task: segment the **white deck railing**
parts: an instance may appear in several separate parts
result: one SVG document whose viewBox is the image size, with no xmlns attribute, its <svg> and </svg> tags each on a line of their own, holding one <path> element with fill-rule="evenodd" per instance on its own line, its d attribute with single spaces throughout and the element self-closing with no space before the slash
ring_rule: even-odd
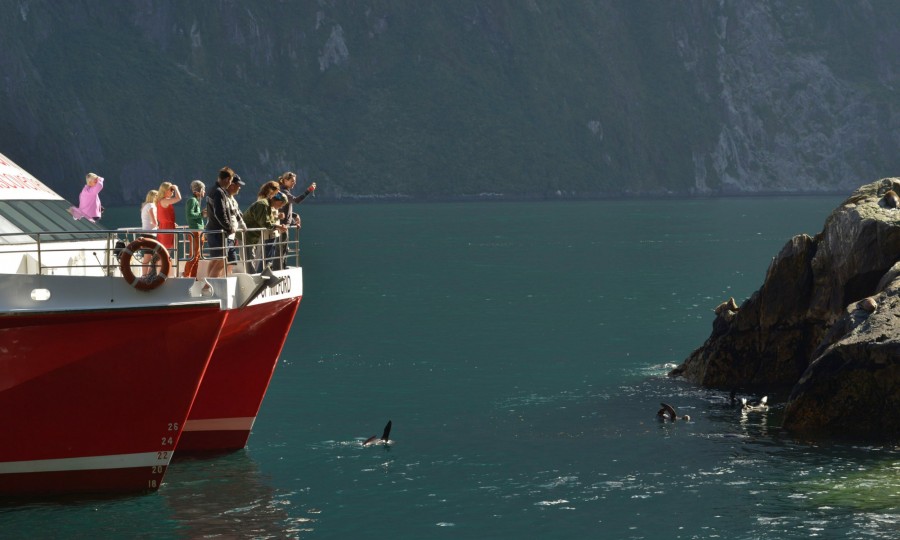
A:
<svg viewBox="0 0 900 540">
<path fill-rule="evenodd" d="M 47 231 L 35 233 L 10 233 L 0 234 L 0 274 L 84 275 L 89 276 L 117 275 L 122 251 L 130 243 L 140 237 L 161 234 L 172 234 L 176 240 L 174 248 L 168 250 L 172 267 L 179 277 L 187 262 L 195 258 L 200 237 L 200 260 L 211 260 L 203 238 L 203 231 L 182 228 L 150 231 L 133 228 L 124 228 L 115 230 L 85 231 Z M 243 241 L 245 231 L 239 231 L 236 238 L 237 266 L 236 271 L 249 273 L 251 264 L 257 268 L 261 262 L 263 267 L 271 266 L 275 269 L 299 266 L 299 252 L 298 229 L 292 228 L 274 244 L 274 256 L 267 258 L 265 249 L 270 246 L 264 242 L 254 245 L 246 245 Z M 142 264 L 140 253 L 135 253 L 131 262 L 135 269 Z M 245 232 L 255 231 L 264 232 L 260 229 L 252 229 Z M 60 242 L 59 237 L 69 238 Z"/>
</svg>

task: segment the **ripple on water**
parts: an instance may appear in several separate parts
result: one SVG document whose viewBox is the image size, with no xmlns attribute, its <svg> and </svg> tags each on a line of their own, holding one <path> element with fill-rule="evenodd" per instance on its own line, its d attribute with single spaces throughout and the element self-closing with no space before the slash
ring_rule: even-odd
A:
<svg viewBox="0 0 900 540">
<path fill-rule="evenodd" d="M 535 503 L 535 505 L 540 506 L 553 506 L 563 504 L 567 504 L 569 501 L 565 499 L 556 499 L 558 500 L 546 501 L 540 501 Z"/>
</svg>

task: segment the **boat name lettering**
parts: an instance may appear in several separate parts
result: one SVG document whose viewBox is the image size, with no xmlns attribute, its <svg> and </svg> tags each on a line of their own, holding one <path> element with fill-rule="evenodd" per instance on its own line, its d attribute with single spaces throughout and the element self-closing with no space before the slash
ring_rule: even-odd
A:
<svg viewBox="0 0 900 540">
<path fill-rule="evenodd" d="M 270 288 L 266 288 L 258 297 L 262 298 L 290 293 L 292 288 L 291 279 L 288 275 L 281 282 Z"/>
</svg>

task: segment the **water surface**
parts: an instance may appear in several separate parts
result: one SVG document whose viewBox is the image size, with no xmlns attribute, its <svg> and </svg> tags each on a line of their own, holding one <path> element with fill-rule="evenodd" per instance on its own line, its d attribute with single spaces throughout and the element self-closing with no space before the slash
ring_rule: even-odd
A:
<svg viewBox="0 0 900 540">
<path fill-rule="evenodd" d="M 836 196 L 707 200 L 528 203 L 323 205 L 313 200 L 302 205 L 305 297 L 246 450 L 213 459 L 177 461 L 158 493 L 134 497 L 3 506 L 0 510 L 0 528 L 12 537 L 300 538 L 579 538 L 896 538 L 900 532 L 900 453 L 890 448 L 798 442 L 780 430 L 782 407 L 745 416 L 727 406 L 726 395 L 664 376 L 710 335 L 714 306 L 733 295 L 740 303 L 760 286 L 770 261 L 793 234 L 819 232 L 829 212 L 841 201 Z M 694 417 L 691 423 L 661 424 L 654 417 L 661 400 Z M 393 420 L 392 445 L 361 448 L 362 439 L 380 433 L 387 419 Z"/>
</svg>

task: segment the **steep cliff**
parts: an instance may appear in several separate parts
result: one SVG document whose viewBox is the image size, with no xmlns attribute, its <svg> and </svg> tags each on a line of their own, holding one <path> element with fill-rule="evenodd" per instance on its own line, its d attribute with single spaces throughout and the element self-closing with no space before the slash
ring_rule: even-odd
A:
<svg viewBox="0 0 900 540">
<path fill-rule="evenodd" d="M 84 172 L 95 169 L 111 180 L 105 193 L 109 201 L 135 201 L 164 178 L 183 184 L 196 177 L 210 180 L 218 167 L 229 163 L 252 182 L 261 182 L 288 168 L 319 181 L 321 197 L 389 196 L 432 197 L 489 194 L 531 197 L 572 197 L 639 194 L 705 194 L 780 191 L 850 191 L 853 178 L 876 176 L 899 167 L 900 115 L 897 91 L 900 57 L 893 52 L 900 37 L 900 3 L 865 1 L 661 2 L 633 0 L 558 3 L 547 0 L 468 0 L 437 2 L 415 0 L 286 2 L 139 0 L 12 0 L 0 4 L 0 149 L 71 199 L 77 193 Z"/>
</svg>

